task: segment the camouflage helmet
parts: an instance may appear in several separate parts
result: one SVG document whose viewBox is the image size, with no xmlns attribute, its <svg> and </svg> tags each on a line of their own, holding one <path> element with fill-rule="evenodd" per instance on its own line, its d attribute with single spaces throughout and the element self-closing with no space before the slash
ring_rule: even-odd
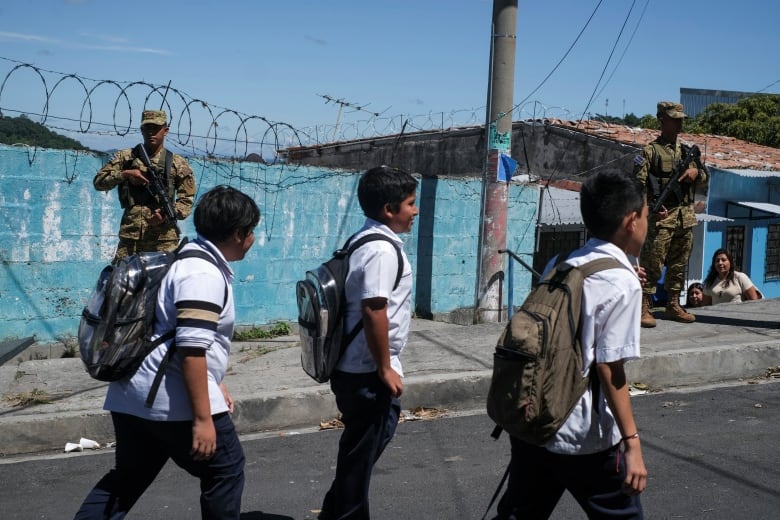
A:
<svg viewBox="0 0 780 520">
<path fill-rule="evenodd" d="M 682 104 L 677 103 L 669 101 L 662 101 L 657 103 L 657 117 L 661 117 L 664 114 L 671 118 L 676 119 L 680 119 L 688 116 L 684 113 L 684 108 Z"/>
<path fill-rule="evenodd" d="M 141 126 L 148 124 L 163 126 L 167 126 L 167 116 L 165 111 L 159 110 L 145 110 L 142 114 L 142 119 Z"/>
</svg>

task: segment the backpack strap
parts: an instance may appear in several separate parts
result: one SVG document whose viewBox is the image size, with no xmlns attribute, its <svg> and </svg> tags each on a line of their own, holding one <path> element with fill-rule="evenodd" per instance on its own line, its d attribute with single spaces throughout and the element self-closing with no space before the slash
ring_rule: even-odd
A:
<svg viewBox="0 0 780 520">
<path fill-rule="evenodd" d="M 392 244 L 397 254 L 397 264 L 398 264 L 395 282 L 393 288 L 394 291 L 399 285 L 403 272 L 403 256 L 399 247 L 390 237 L 381 233 L 372 233 L 363 236 L 350 245 L 350 243 L 354 235 L 349 239 L 345 245 L 346 252 L 349 257 L 353 252 L 367 243 L 378 240 L 383 240 Z M 342 353 L 346 348 L 357 336 L 363 328 L 363 322 L 362 318 L 347 335 L 342 343 Z"/>
<path fill-rule="evenodd" d="M 171 170 L 173 158 L 173 153 L 165 148 L 165 156 L 164 173 L 167 183 L 168 194 L 170 199 L 172 203 L 176 203 L 176 195 L 173 176 L 171 174 Z"/>
<path fill-rule="evenodd" d="M 614 258 L 610 257 L 606 257 L 593 260 L 577 267 L 582 273 L 584 279 L 598 272 L 605 270 L 616 268 L 623 268 L 628 269 L 626 266 Z"/>
<path fill-rule="evenodd" d="M 162 381 L 162 378 L 176 350 L 175 333 L 177 329 L 174 328 L 154 340 L 151 344 L 150 352 L 159 345 L 171 339 L 173 339 L 158 368 L 145 403 L 146 408 L 152 407 Z M 212 255 L 200 250 L 190 250 L 181 252 L 177 250 L 174 262 L 186 258 L 199 258 L 207 261 L 218 267 L 218 263 Z M 227 303 L 228 293 L 227 280 L 224 291 L 223 310 Z"/>
<path fill-rule="evenodd" d="M 480 520 L 485 520 L 492 507 L 505 484 L 509 476 L 511 467 L 511 459 L 507 467 L 491 499 L 485 512 Z M 498 426 L 495 428 L 499 429 L 498 434 L 500 434 L 500 428 L 502 427 Z M 495 435 L 494 438 L 497 439 L 499 435 Z"/>
<path fill-rule="evenodd" d="M 382 240 L 391 243 L 396 251 L 398 264 L 396 277 L 393 288 L 394 291 L 398 286 L 403 273 L 403 257 L 400 249 L 394 241 L 389 237 L 380 233 L 373 233 L 365 235 L 348 246 L 347 251 L 348 257 L 356 250 L 367 243 L 378 240 Z"/>
<path fill-rule="evenodd" d="M 576 267 L 582 274 L 583 281 L 588 277 L 601 271 L 618 268 L 623 268 L 628 270 L 629 268 L 614 258 L 610 257 L 606 257 L 596 259 Z M 577 337 L 579 337 L 579 323 L 581 316 L 577 319 L 577 327 L 571 329 L 576 331 Z M 569 308 L 570 322 L 573 324 L 574 317 L 572 316 L 571 307 Z"/>
<path fill-rule="evenodd" d="M 561 270 L 562 266 L 565 262 L 573 253 L 579 249 L 579 247 L 576 247 L 564 252 L 558 253 L 553 259 L 554 261 L 553 266 L 547 274 L 548 276 L 552 273 Z M 539 281 L 542 282 L 541 278 Z"/>
</svg>

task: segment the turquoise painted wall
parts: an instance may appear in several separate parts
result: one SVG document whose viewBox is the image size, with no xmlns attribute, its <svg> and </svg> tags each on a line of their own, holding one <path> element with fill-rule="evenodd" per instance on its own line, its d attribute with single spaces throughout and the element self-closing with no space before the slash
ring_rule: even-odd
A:
<svg viewBox="0 0 780 520">
<path fill-rule="evenodd" d="M 83 305 L 90 294 L 97 275 L 113 254 L 121 212 L 115 192 L 95 192 L 91 179 L 108 157 L 70 151 L 36 149 L 0 145 L 0 305 L 0 340 L 35 336 L 40 343 L 74 337 Z M 292 167 L 195 159 L 190 161 L 196 176 L 199 194 L 218 184 L 229 184 L 252 196 L 261 208 L 262 218 L 256 232 L 257 242 L 244 261 L 234 264 L 236 315 L 238 325 L 265 325 L 278 320 L 295 321 L 294 285 L 304 271 L 321 263 L 361 225 L 364 219 L 355 194 L 359 173 L 306 167 Z M 418 194 L 419 216 L 412 233 L 403 237 L 415 272 L 415 307 L 420 315 L 448 313 L 473 308 L 481 190 L 480 180 L 455 178 L 421 179 Z M 511 185 L 509 195 L 507 246 L 532 263 L 535 240 L 537 186 Z M 521 301 L 530 288 L 531 277 L 523 268 L 515 269 L 515 302 Z M 194 237 L 194 229 L 189 218 L 180 225 L 184 234 Z"/>
</svg>

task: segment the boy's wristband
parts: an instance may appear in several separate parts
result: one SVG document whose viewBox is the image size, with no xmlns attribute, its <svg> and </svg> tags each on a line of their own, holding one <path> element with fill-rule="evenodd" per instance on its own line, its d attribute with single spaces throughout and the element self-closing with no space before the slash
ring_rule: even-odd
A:
<svg viewBox="0 0 780 520">
<path fill-rule="evenodd" d="M 625 436 L 621 438 L 621 442 L 625 442 L 631 439 L 639 438 L 639 432 L 637 432 L 631 435 Z"/>
</svg>

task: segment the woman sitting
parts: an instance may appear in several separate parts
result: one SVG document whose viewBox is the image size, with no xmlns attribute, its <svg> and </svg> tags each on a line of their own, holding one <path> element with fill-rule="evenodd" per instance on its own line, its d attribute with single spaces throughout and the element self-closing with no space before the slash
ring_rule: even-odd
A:
<svg viewBox="0 0 780 520">
<path fill-rule="evenodd" d="M 712 264 L 703 284 L 704 294 L 704 304 L 707 305 L 730 302 L 737 302 L 760 299 L 760 294 L 748 276 L 742 272 L 735 271 L 732 257 L 726 249 L 718 249 L 713 256 Z"/>
</svg>

